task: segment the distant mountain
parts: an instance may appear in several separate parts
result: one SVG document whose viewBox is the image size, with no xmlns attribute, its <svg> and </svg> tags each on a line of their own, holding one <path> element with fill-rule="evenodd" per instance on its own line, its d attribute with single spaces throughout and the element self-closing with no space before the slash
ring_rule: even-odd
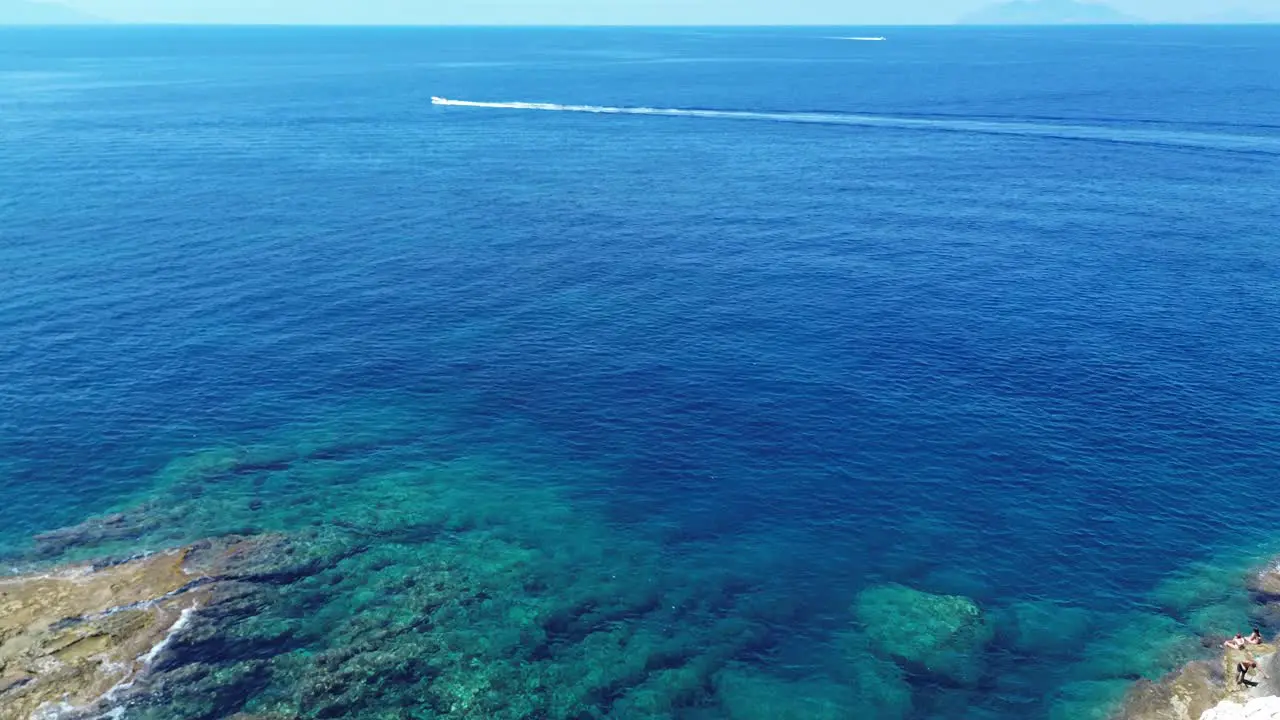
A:
<svg viewBox="0 0 1280 720">
<path fill-rule="evenodd" d="M 40 2 L 33 0 L 0 0 L 0 25 L 53 25 L 102 23 L 107 21 L 96 17 L 67 6 L 50 2 Z"/>
<path fill-rule="evenodd" d="M 1105 5 L 1067 0 L 1013 0 L 985 8 L 961 18 L 961 24 L 982 25 L 1049 25 L 1072 24 L 1134 24 L 1142 21 Z"/>
<path fill-rule="evenodd" d="M 1280 23 L 1280 12 L 1265 13 L 1249 11 L 1240 9 L 1221 10 L 1213 15 L 1198 19 L 1199 22 L 1229 24 L 1265 24 Z"/>
</svg>

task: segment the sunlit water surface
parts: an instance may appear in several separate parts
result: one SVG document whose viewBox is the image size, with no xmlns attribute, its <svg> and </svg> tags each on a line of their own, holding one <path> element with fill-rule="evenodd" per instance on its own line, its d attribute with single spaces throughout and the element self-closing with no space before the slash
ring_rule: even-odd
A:
<svg viewBox="0 0 1280 720">
<path fill-rule="evenodd" d="M 494 718 L 1089 718 L 1139 676 L 1156 676 L 1199 652 L 1198 635 L 1237 630 L 1248 618 L 1238 572 L 1280 542 L 1273 494 L 1280 462 L 1280 237 L 1279 29 L 1271 28 L 705 30 L 120 29 L 0 31 L 0 551 L 27 564 L 33 534 L 150 502 L 166 521 L 139 537 L 69 553 L 131 552 L 228 532 L 285 531 L 371 545 L 325 586 L 268 610 L 294 622 L 257 677 L 201 707 L 152 707 L 153 717 L 218 717 L 241 709 L 404 717 L 462 716 L 462 688 L 487 672 Z M 307 685 L 309 653 L 357 643 L 363 625 L 408 623 L 401 579 L 441 562 L 481 584 L 490 615 L 435 622 L 479 669 L 381 675 L 378 692 L 347 697 L 337 711 Z M 876 587 L 891 583 L 973 600 L 991 633 L 950 672 L 924 672 L 875 648 Z M 517 631 L 524 612 L 560 617 L 533 640 Z M 399 646 L 400 661 L 442 651 L 425 640 Z M 886 42 L 849 42 L 832 36 L 884 34 Z"/>
</svg>

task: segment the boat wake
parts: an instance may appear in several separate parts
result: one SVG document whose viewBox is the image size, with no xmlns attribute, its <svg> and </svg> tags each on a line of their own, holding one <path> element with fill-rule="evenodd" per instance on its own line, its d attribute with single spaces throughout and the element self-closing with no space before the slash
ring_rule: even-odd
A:
<svg viewBox="0 0 1280 720">
<path fill-rule="evenodd" d="M 810 112 L 752 111 L 580 105 L 528 102 L 483 102 L 432 97 L 432 104 L 438 106 L 485 109 L 690 118 L 725 120 L 744 120 L 929 131 L 1000 135 L 1216 150 L 1274 155 L 1280 153 L 1280 136 L 1114 126 L 956 118 L 938 118 L 831 112 Z"/>
</svg>

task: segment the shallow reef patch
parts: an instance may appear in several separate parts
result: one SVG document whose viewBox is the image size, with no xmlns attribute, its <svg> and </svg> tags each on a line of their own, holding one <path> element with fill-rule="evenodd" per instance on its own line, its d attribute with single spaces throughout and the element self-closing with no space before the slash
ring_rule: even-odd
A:
<svg viewBox="0 0 1280 720">
<path fill-rule="evenodd" d="M 872 650 L 883 657 L 891 658 L 908 670 L 968 686 L 976 685 L 983 676 L 984 650 L 994 637 L 994 630 L 977 604 L 967 597 L 929 594 L 900 584 L 888 584 L 869 588 L 861 592 L 855 601 L 853 613 Z"/>
<path fill-rule="evenodd" d="M 431 438 L 438 426 L 403 426 L 402 414 L 369 411 L 358 417 L 293 426 L 260 440 L 201 450 L 176 458 L 158 470 L 147 493 L 71 527 L 46 531 L 5 562 L 32 576 L 90 560 L 108 569 L 187 548 L 187 561 L 224 556 L 223 569 L 177 596 L 201 603 L 118 697 L 134 720 L 257 718 L 408 718 L 712 720 L 770 718 L 970 718 L 989 697 L 1015 697 L 1004 711 L 1057 718 L 1111 718 L 1138 677 L 1154 683 L 1188 661 L 1212 655 L 1198 636 L 1253 619 L 1280 585 L 1259 573 L 1249 594 L 1238 563 L 1204 563 L 1158 587 L 1143 608 L 1106 611 L 1027 597 L 1004 604 L 961 575 L 931 565 L 915 577 L 866 587 L 856 564 L 838 579 L 784 571 L 815 544 L 792 528 L 754 528 L 707 539 L 616 522 L 599 498 L 578 490 L 605 475 L 599 468 L 567 462 L 540 463 L 540 450 L 479 444 L 467 451 Z M 102 653 L 97 634 L 62 648 L 68 657 Z M 1032 679 L 1018 671 L 1028 657 L 1055 657 L 1054 665 Z M 8 693 L 30 682 L 11 671 L 0 684 Z"/>
</svg>

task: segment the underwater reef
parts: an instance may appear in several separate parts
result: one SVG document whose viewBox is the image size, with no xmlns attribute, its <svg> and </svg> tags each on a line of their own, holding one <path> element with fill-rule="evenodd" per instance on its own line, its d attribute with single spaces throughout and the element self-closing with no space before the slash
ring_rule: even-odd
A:
<svg viewBox="0 0 1280 720">
<path fill-rule="evenodd" d="M 224 718 L 243 711 L 267 717 L 562 718 L 622 717 L 839 718 L 869 712 L 881 717 L 901 716 L 910 704 L 909 691 L 891 663 L 852 653 L 838 678 L 770 677 L 739 660 L 770 641 L 765 611 L 731 607 L 742 600 L 731 588 L 698 588 L 696 595 L 727 603 L 722 609 L 653 581 L 630 583 L 546 571 L 551 558 L 488 533 L 450 535 L 413 551 L 320 535 L 296 539 L 273 535 L 223 538 L 108 565 L 64 568 L 6 578 L 4 644 L 0 646 L 0 718 L 87 718 L 126 708 L 128 718 Z"/>
<path fill-rule="evenodd" d="M 916 672 L 932 675 L 964 685 L 974 685 L 981 679 L 983 651 L 995 633 L 974 601 L 964 597 L 931 595 L 896 583 L 868 588 L 857 597 L 854 614 L 864 628 L 871 645 L 878 654 L 889 657 Z"/>
<path fill-rule="evenodd" d="M 730 718 L 737 720 L 908 716 L 913 692 L 900 667 L 864 642 L 844 642 L 828 657 L 773 673 L 759 661 L 792 641 L 783 631 L 796 607 L 718 557 L 673 556 L 659 544 L 617 534 L 580 502 L 573 503 L 497 458 L 468 457 L 412 464 L 350 447 L 342 440 L 211 451 L 182 458 L 164 468 L 144 502 L 34 537 L 5 581 L 6 598 L 24 609 L 5 631 L 0 718 L 80 718 L 113 712 L 140 719 L 255 717 L 284 718 Z M 67 602 L 41 605 L 32 601 L 53 581 L 68 584 Z M 856 621 L 849 616 L 837 624 L 852 634 Z"/>
<path fill-rule="evenodd" d="M 105 714 L 139 720 L 382 718 L 508 720 L 814 720 L 972 717 L 969 700 L 1003 691 L 1003 668 L 1036 654 L 1061 658 L 1060 693 L 1027 711 L 1027 717 L 1144 720 L 1199 717 L 1190 712 L 1245 698 L 1221 690 L 1227 659 L 1199 639 L 1280 614 L 1280 571 L 1248 575 L 1221 563 L 1194 568 L 1153 591 L 1150 611 L 1125 611 L 1112 618 L 1045 599 L 1021 599 L 1002 605 L 880 578 L 833 599 L 799 592 L 784 571 L 794 558 L 752 555 L 751 546 L 721 540 L 680 544 L 617 527 L 593 500 L 569 493 L 558 474 L 589 477 L 593 468 L 545 468 L 491 453 L 450 453 L 384 429 L 411 426 L 392 416 L 371 433 L 333 425 L 288 428 L 260 444 L 230 446 L 181 455 L 160 469 L 136 498 L 75 525 L 43 532 L 3 558 L 11 574 L 0 577 L 0 720 L 96 718 Z"/>
</svg>

